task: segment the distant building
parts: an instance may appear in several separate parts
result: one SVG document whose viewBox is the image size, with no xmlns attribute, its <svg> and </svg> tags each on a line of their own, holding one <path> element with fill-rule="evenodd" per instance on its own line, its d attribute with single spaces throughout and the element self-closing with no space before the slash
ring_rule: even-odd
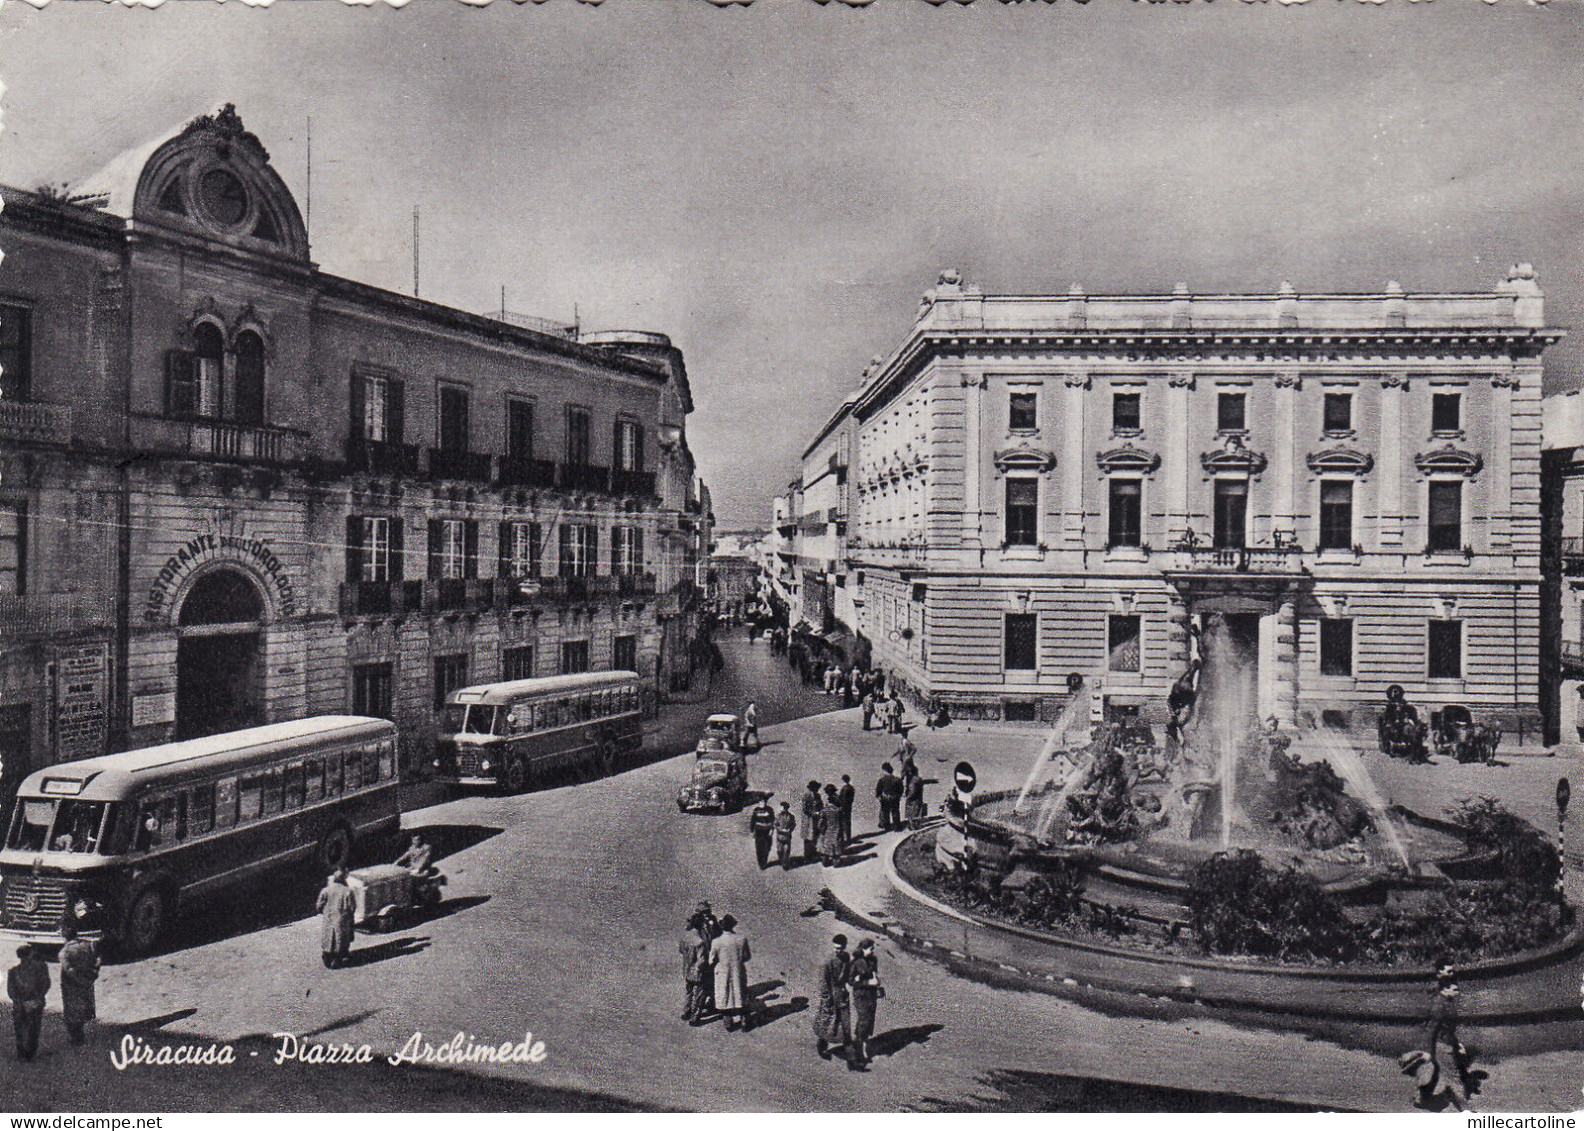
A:
<svg viewBox="0 0 1584 1131">
<path fill-rule="evenodd" d="M 708 532 L 683 428 L 692 403 L 680 354 L 659 334 L 584 339 L 483 317 L 323 273 L 313 262 L 296 201 L 229 105 L 118 157 L 68 198 L 5 187 L 0 295 L 0 748 L 8 779 L 51 762 L 258 723 L 343 711 L 394 718 L 410 755 L 434 734 L 436 706 L 460 684 L 579 670 L 636 668 L 661 692 L 673 684 L 669 626 L 687 617 Z"/>
<path fill-rule="evenodd" d="M 1354 726 L 1370 721 L 1393 683 L 1424 709 L 1458 701 L 1533 729 L 1539 720 L 1541 353 L 1562 334 L 1545 326 L 1541 290 L 1527 265 L 1484 294 L 1409 294 L 1393 283 L 1380 293 L 1216 295 L 985 295 L 948 271 L 925 298 L 911 333 L 872 373 L 852 408 L 857 443 L 849 472 L 848 579 L 876 660 L 919 697 L 937 694 L 971 717 L 1051 718 L 1074 671 L 1102 689 L 1109 710 L 1161 719 L 1169 686 L 1187 668 L 1193 631 L 1215 616 L 1250 657 L 1248 694 L 1263 716 Z"/>
<path fill-rule="evenodd" d="M 849 471 L 853 425 L 850 399 L 841 405 L 803 453 L 800 500 L 801 508 L 796 517 L 793 551 L 802 618 L 822 634 L 852 627 L 856 615 L 848 587 L 846 565 L 846 540 L 849 517 Z"/>
<path fill-rule="evenodd" d="M 1547 741 L 1584 741 L 1584 606 L 1584 393 L 1576 391 L 1545 398 L 1542 476 L 1543 552 L 1542 614 L 1540 644 L 1543 703 L 1546 709 Z"/>
</svg>

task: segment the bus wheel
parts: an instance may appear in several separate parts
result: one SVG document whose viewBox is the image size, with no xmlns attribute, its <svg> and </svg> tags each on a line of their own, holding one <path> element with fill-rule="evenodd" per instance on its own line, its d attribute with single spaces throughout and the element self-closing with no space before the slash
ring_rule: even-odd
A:
<svg viewBox="0 0 1584 1131">
<path fill-rule="evenodd" d="M 150 887 L 139 894 L 128 912 L 122 933 L 123 946 L 130 954 L 141 955 L 152 949 L 163 931 L 165 914 L 164 897 L 159 889 Z"/>
<path fill-rule="evenodd" d="M 349 864 L 352 850 L 351 834 L 344 826 L 338 826 L 327 832 L 319 846 L 319 861 L 321 873 L 327 875 Z"/>
<path fill-rule="evenodd" d="M 527 783 L 527 770 L 524 760 L 519 757 L 510 758 L 505 767 L 502 784 L 506 792 L 514 794 L 523 791 Z"/>
</svg>

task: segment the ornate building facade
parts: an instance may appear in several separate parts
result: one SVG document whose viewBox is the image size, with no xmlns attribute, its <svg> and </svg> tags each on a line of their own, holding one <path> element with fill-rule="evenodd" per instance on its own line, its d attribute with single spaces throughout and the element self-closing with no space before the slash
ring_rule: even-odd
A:
<svg viewBox="0 0 1584 1131">
<path fill-rule="evenodd" d="M 986 296 L 949 271 L 925 298 L 912 332 L 871 374 L 851 411 L 857 427 L 849 544 L 849 581 L 876 660 L 920 696 L 937 695 L 970 716 L 1050 719 L 1075 672 L 1100 689 L 1110 710 L 1161 720 L 1169 686 L 1187 667 L 1193 634 L 1215 616 L 1249 659 L 1249 695 L 1262 714 L 1342 726 L 1365 724 L 1395 682 L 1424 708 L 1459 701 L 1534 726 L 1538 721 L 1541 353 L 1561 335 L 1545 327 L 1542 296 L 1531 269 L 1518 267 L 1489 294 L 1407 294 L 1394 283 L 1378 294 L 1191 295 L 1185 288 L 1155 296 Z"/>
<path fill-rule="evenodd" d="M 41 764 L 251 724 L 340 711 L 394 718 L 410 754 L 433 736 L 435 706 L 459 684 L 580 670 L 634 668 L 665 685 L 662 620 L 680 617 L 707 541 L 684 432 L 691 399 L 680 354 L 660 335 L 616 335 L 591 343 L 457 310 L 326 274 L 313 264 L 298 207 L 261 146 L 228 106 L 123 155 L 67 195 L 3 188 L 0 324 L 5 339 L 0 407 L 0 753 L 9 780 Z"/>
</svg>

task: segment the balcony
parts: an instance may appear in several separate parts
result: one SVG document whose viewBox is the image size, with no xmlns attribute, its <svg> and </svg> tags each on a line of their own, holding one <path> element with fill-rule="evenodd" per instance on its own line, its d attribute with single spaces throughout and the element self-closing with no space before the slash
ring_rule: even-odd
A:
<svg viewBox="0 0 1584 1131">
<path fill-rule="evenodd" d="M 298 463 L 305 457 L 307 433 L 292 429 L 245 425 L 220 420 L 194 419 L 188 420 L 148 415 L 133 415 L 131 447 L 148 452 L 176 452 L 236 462 L 276 464 Z"/>
<path fill-rule="evenodd" d="M 349 470 L 389 475 L 416 476 L 418 472 L 418 448 L 412 445 L 366 440 L 359 436 L 350 436 L 346 445 L 346 460 Z"/>
<path fill-rule="evenodd" d="M 345 618 L 361 616 L 389 617 L 401 617 L 421 610 L 423 602 L 423 581 L 397 581 L 376 582 L 345 582 L 341 584 L 339 594 L 339 614 Z"/>
<path fill-rule="evenodd" d="M 656 473 L 613 469 L 610 473 L 610 490 L 612 494 L 643 497 L 652 497 L 656 495 Z"/>
<path fill-rule="evenodd" d="M 502 457 L 499 466 L 499 485 L 504 486 L 513 486 L 543 488 L 554 488 L 556 484 L 556 465 L 553 461 L 516 457 Z"/>
<path fill-rule="evenodd" d="M 605 493 L 608 489 L 608 468 L 591 465 L 562 463 L 559 468 L 559 485 L 563 490 Z"/>
<path fill-rule="evenodd" d="M 657 586 L 655 575 L 651 573 L 646 573 L 641 575 L 629 574 L 622 574 L 617 577 L 617 593 L 623 597 L 652 596 L 656 593 Z"/>
<path fill-rule="evenodd" d="M 27 636 L 44 636 L 78 631 L 109 625 L 111 617 L 108 603 L 97 607 L 88 594 L 47 592 L 26 594 L 0 594 L 0 638 L 12 640 Z"/>
<path fill-rule="evenodd" d="M 474 481 L 488 483 L 491 478 L 491 458 L 488 454 L 459 450 L 429 448 L 428 453 L 429 478 Z"/>
<path fill-rule="evenodd" d="M 1564 671 L 1564 678 L 1577 678 L 1580 674 L 1584 674 L 1584 642 L 1578 641 L 1562 640 L 1559 645 L 1560 649 L 1560 657 Z"/>
<path fill-rule="evenodd" d="M 71 440 L 72 406 L 37 402 L 0 399 L 0 439 L 17 442 L 65 445 Z"/>
<path fill-rule="evenodd" d="M 474 614 L 486 611 L 493 607 L 495 592 L 493 579 L 431 579 L 423 583 L 423 608 L 426 613 L 465 613 Z"/>
<path fill-rule="evenodd" d="M 1273 547 L 1192 547 L 1176 546 L 1165 553 L 1166 572 L 1202 574 L 1297 575 L 1302 572 L 1302 549 L 1295 546 Z"/>
</svg>

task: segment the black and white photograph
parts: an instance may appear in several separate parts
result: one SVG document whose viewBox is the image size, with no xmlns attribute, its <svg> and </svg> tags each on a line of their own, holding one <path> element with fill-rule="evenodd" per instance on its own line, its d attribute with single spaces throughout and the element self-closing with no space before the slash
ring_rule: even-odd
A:
<svg viewBox="0 0 1584 1131">
<path fill-rule="evenodd" d="M 619 1113 L 1254 1115 L 1452 1113 L 1463 1127 L 1567 1129 L 1584 1102 L 1584 831 L 1567 827 L 1584 730 L 1584 0 L 412 0 L 406 3 L 12 0 L 0 4 L 0 1008 L 0 1107 L 12 1126 L 137 1131 L 196 1115 Z"/>
</svg>

